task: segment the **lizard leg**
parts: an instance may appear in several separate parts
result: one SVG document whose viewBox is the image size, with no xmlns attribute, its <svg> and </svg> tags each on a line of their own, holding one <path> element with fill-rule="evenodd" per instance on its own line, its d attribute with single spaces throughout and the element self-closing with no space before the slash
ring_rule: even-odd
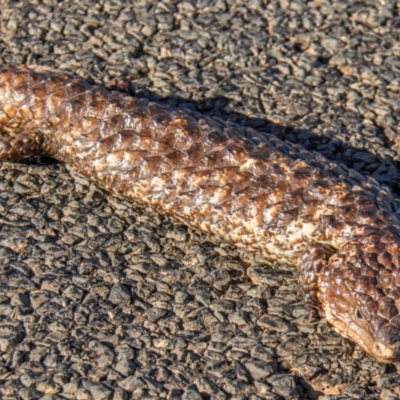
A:
<svg viewBox="0 0 400 400">
<path fill-rule="evenodd" d="M 23 158 L 27 158 L 35 156 L 42 152 L 42 146 L 43 140 L 42 135 L 36 132 L 29 132 L 10 136 L 6 136 L 0 137 L 0 160 L 5 160 Z"/>
<path fill-rule="evenodd" d="M 333 253 L 332 249 L 326 246 L 319 244 L 310 244 L 302 254 L 298 262 L 298 277 L 299 283 L 304 299 L 306 306 L 310 313 L 311 318 L 318 316 L 321 308 L 320 302 L 318 298 L 318 278 L 322 268 L 328 264 L 329 260 Z"/>
</svg>

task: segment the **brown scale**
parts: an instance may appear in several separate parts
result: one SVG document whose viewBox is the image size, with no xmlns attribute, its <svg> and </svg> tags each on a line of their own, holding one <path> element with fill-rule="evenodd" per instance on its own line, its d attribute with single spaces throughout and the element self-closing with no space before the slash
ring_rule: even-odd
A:
<svg viewBox="0 0 400 400">
<path fill-rule="evenodd" d="M 0 159 L 22 158 L 45 154 L 70 164 L 81 174 L 111 191 L 132 200 L 149 205 L 195 227 L 217 235 L 223 239 L 259 252 L 268 259 L 292 264 L 298 268 L 299 283 L 311 313 L 323 312 L 335 330 L 358 344 L 371 355 L 383 363 L 400 360 L 400 223 L 393 211 L 393 196 L 372 179 L 333 163 L 296 145 L 283 142 L 270 133 L 261 134 L 251 129 L 207 118 L 195 112 L 183 111 L 114 91 L 63 75 L 36 73 L 25 68 L 0 66 L 0 128 L 3 134 L 0 138 Z"/>
</svg>

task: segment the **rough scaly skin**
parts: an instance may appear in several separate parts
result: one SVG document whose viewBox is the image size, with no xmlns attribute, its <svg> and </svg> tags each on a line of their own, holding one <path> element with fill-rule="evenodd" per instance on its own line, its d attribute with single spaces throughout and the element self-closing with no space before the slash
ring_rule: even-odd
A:
<svg viewBox="0 0 400 400">
<path fill-rule="evenodd" d="M 400 359 L 400 222 L 394 213 L 392 196 L 372 179 L 367 179 L 354 171 L 343 168 L 298 146 L 282 142 L 270 133 L 263 134 L 231 124 L 205 118 L 200 115 L 169 108 L 61 75 L 35 73 L 27 69 L 2 66 L 0 70 L 0 130 L 4 135 L 0 140 L 0 160 L 45 154 L 72 165 L 78 172 L 109 190 L 130 199 L 147 204 L 194 227 L 242 247 L 262 253 L 266 258 L 292 264 L 298 267 L 299 281 L 307 303 L 313 311 L 322 308 L 335 330 L 355 342 L 380 362 L 390 362 Z"/>
</svg>

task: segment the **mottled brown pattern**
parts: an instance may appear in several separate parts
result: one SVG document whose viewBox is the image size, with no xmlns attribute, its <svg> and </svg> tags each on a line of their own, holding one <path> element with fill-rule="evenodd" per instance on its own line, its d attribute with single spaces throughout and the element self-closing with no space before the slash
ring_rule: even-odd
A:
<svg viewBox="0 0 400 400">
<path fill-rule="evenodd" d="M 40 74 L 26 69 L 3 66 L 0 70 L 0 128 L 5 135 L 0 138 L 0 159 L 6 159 L 46 154 L 70 164 L 80 173 L 111 191 L 141 203 L 145 203 L 194 227 L 213 234 L 239 246 L 262 253 L 266 258 L 297 265 L 299 273 L 299 281 L 310 309 L 315 311 L 322 307 L 328 319 L 337 331 L 356 342 L 371 355 L 384 363 L 400 359 L 400 238 L 399 222 L 392 206 L 393 198 L 372 179 L 367 179 L 354 171 L 343 168 L 298 146 L 285 143 L 268 133 L 262 134 L 236 125 L 214 120 L 129 96 L 62 75 Z"/>
</svg>

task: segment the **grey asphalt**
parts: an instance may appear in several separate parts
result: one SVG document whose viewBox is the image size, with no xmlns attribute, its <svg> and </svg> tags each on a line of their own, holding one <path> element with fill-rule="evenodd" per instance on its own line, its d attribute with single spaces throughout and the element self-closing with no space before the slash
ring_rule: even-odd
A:
<svg viewBox="0 0 400 400">
<path fill-rule="evenodd" d="M 399 399 L 400 364 L 384 365 L 377 363 L 350 342 L 335 334 L 325 320 L 310 321 L 299 293 L 295 270 L 283 264 L 269 265 L 266 260 L 199 233 L 154 212 L 108 194 L 55 160 L 43 158 L 0 164 L 0 399 L 238 399 Z M 15 65 L 25 64 L 37 70 L 63 71 L 105 85 L 119 77 L 131 82 L 126 89 L 143 96 L 269 132 L 380 181 L 400 200 L 400 138 L 399 134 L 400 34 L 399 3 L 392 1 L 258 1 L 221 0 L 177 1 L 91 1 L 0 1 L 0 62 Z M 262 284 L 254 286 L 248 277 L 256 275 Z"/>
</svg>

